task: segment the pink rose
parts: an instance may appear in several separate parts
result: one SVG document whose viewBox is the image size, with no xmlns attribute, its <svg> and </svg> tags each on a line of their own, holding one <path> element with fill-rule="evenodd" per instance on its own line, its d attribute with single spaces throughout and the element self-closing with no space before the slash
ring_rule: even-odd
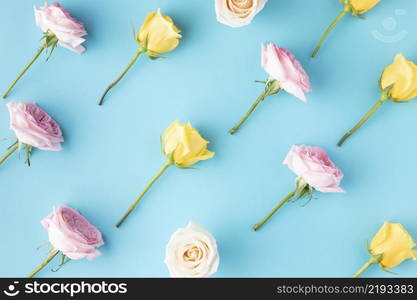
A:
<svg viewBox="0 0 417 300">
<path fill-rule="evenodd" d="M 341 193 L 345 191 L 339 187 L 343 174 L 330 159 L 325 151 L 319 147 L 303 145 L 298 146 L 293 145 L 283 162 L 283 164 L 287 165 L 298 177 L 296 181 L 296 188 L 280 201 L 270 213 L 259 222 L 252 227 L 255 231 L 262 227 L 285 203 L 294 198 L 296 200 L 307 197 L 311 200 L 312 199 L 314 190 L 325 193 L 333 192 L 334 193 Z"/>
<path fill-rule="evenodd" d="M 262 66 L 272 79 L 274 79 L 278 81 L 281 88 L 305 102 L 306 101 L 305 92 L 310 92 L 311 88 L 309 78 L 300 64 L 296 59 L 292 53 L 271 43 L 266 45 L 262 43 Z"/>
<path fill-rule="evenodd" d="M 48 30 L 54 34 L 58 40 L 60 45 L 68 49 L 77 53 L 81 53 L 85 51 L 85 49 L 81 44 L 86 40 L 83 38 L 87 33 L 85 29 L 83 23 L 73 18 L 67 10 L 61 7 L 59 3 L 55 3 L 49 4 L 45 2 L 44 6 L 34 7 L 36 25 L 40 27 L 45 34 Z"/>
<path fill-rule="evenodd" d="M 21 102 L 17 103 L 13 101 L 6 104 L 9 110 L 10 116 L 10 129 L 14 131 L 19 142 L 38 148 L 42 150 L 59 151 L 62 149 L 61 144 L 64 141 L 61 130 L 58 124 L 45 112 L 35 104 L 30 102 Z"/>
<path fill-rule="evenodd" d="M 53 212 L 41 221 L 41 223 L 48 232 L 50 242 L 54 248 L 58 250 L 71 259 L 81 259 L 85 257 L 90 260 L 95 258 L 101 254 L 96 248 L 104 244 L 101 232 L 95 227 L 85 218 L 79 214 L 79 212 L 69 207 L 63 206 L 57 206 L 53 208 Z"/>
<path fill-rule="evenodd" d="M 345 191 L 338 186 L 343 178 L 343 174 L 330 159 L 325 151 L 319 147 L 302 145 L 298 146 L 292 146 L 283 163 L 288 166 L 288 168 L 307 182 L 311 186 L 315 189 L 321 192 L 331 192 L 338 193 Z"/>
</svg>

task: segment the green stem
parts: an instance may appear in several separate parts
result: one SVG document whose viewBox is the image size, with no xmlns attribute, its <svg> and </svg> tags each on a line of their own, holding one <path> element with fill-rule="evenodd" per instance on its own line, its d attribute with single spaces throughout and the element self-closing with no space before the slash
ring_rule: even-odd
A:
<svg viewBox="0 0 417 300">
<path fill-rule="evenodd" d="M 116 80 L 109 85 L 103 94 L 98 104 L 98 105 L 102 105 L 107 94 L 114 86 L 118 84 L 120 80 L 124 77 L 129 70 L 134 64 L 137 60 L 138 58 L 144 51 L 141 46 L 136 52 L 134 56 L 128 65 L 125 69 L 119 76 Z"/>
<path fill-rule="evenodd" d="M 35 275 L 47 265 L 59 252 L 60 251 L 56 249 L 52 249 L 49 254 L 47 258 L 32 272 L 28 275 L 28 278 L 32 278 Z"/>
<path fill-rule="evenodd" d="M 15 144 L 10 147 L 8 151 L 4 156 L 0 158 L 0 164 L 1 164 L 12 154 L 17 150 L 19 146 L 18 142 L 15 143 Z"/>
<path fill-rule="evenodd" d="M 20 79 L 35 61 L 36 61 L 43 51 L 47 46 L 46 44 L 45 44 L 41 46 L 35 55 L 32 59 L 25 67 L 18 76 L 13 82 L 2 96 L 2 98 L 6 98 L 7 96 Z"/>
<path fill-rule="evenodd" d="M 385 101 L 389 99 L 389 96 L 385 93 L 383 93 L 378 101 L 365 115 L 354 127 L 347 132 L 345 134 L 339 141 L 336 146 L 342 146 L 346 139 L 349 137 L 359 129 L 377 110 Z"/>
<path fill-rule="evenodd" d="M 116 225 L 117 228 L 120 227 L 125 220 L 129 215 L 135 208 L 136 206 L 146 193 L 157 180 L 173 163 L 169 160 L 167 160 L 163 166 L 162 166 L 158 172 L 152 179 L 142 192 L 129 207 L 125 214 L 124 215 Z"/>
<path fill-rule="evenodd" d="M 336 18 L 329 26 L 326 30 L 321 37 L 321 38 L 316 46 L 316 47 L 313 53 L 312 52 L 312 57 L 315 57 L 320 49 L 323 43 L 327 36 L 336 25 L 345 15 L 350 9 L 349 5 L 345 5 L 343 10 L 339 14 Z"/>
<path fill-rule="evenodd" d="M 380 263 L 382 258 L 382 254 L 378 255 L 372 255 L 370 259 L 351 277 L 356 278 L 358 277 L 371 266 L 371 265 Z"/>
<path fill-rule="evenodd" d="M 229 133 L 232 134 L 236 133 L 241 126 L 248 118 L 252 113 L 258 105 L 259 103 L 265 99 L 266 95 L 266 91 L 264 91 L 257 99 L 252 105 L 244 116 L 233 128 L 229 130 Z"/>
<path fill-rule="evenodd" d="M 255 231 L 257 230 L 267 222 L 283 205 L 296 194 L 297 189 L 296 189 L 289 194 L 283 199 L 279 203 L 265 218 L 263 218 L 260 222 L 253 226 L 253 230 Z"/>
</svg>

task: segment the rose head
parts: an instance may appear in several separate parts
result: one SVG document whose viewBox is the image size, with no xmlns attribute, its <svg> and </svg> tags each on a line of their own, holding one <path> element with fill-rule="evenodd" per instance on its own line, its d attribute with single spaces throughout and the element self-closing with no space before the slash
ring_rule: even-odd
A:
<svg viewBox="0 0 417 300">
<path fill-rule="evenodd" d="M 81 259 L 85 257 L 91 260 L 100 255 L 100 252 L 96 248 L 104 244 L 102 238 L 101 232 L 95 227 L 85 218 L 79 214 L 79 212 L 69 207 L 63 206 L 57 206 L 53 208 L 53 212 L 41 221 L 41 223 L 48 232 L 50 242 L 54 248 L 58 250 L 71 259 Z"/>
<path fill-rule="evenodd" d="M 30 102 L 21 102 L 17 103 L 12 101 L 6 104 L 8 108 L 10 116 L 10 129 L 14 131 L 20 143 L 27 144 L 42 150 L 59 151 L 62 149 L 61 144 L 64 141 L 60 127 L 49 115 L 35 104 Z"/>
<path fill-rule="evenodd" d="M 280 87 L 287 92 L 295 96 L 303 101 L 306 101 L 305 92 L 310 92 L 311 88 L 309 78 L 300 64 L 296 59 L 292 53 L 271 43 L 267 44 L 262 44 L 262 66 L 269 75 L 270 79 L 274 79 L 278 81 Z"/>
<path fill-rule="evenodd" d="M 331 192 L 336 193 L 345 192 L 338 186 L 343 178 L 343 174 L 330 159 L 325 151 L 319 147 L 302 145 L 300 146 L 295 145 L 292 146 L 283 163 L 283 164 L 287 165 L 290 170 L 303 179 L 311 186 L 315 189 L 321 192 Z"/>
<path fill-rule="evenodd" d="M 165 262 L 169 270 L 171 277 L 208 277 L 217 271 L 219 263 L 219 258 L 216 241 L 212 234 L 208 232 L 203 228 L 191 220 L 186 228 L 180 228 L 172 235 L 168 244 L 167 243 Z"/>
<path fill-rule="evenodd" d="M 393 63 L 385 68 L 381 77 L 380 84 L 381 89 L 383 90 L 390 87 L 389 96 L 395 101 L 406 101 L 416 97 L 417 95 L 417 66 L 412 62 L 408 60 L 401 54 L 397 54 L 395 58 Z"/>
<path fill-rule="evenodd" d="M 142 43 L 146 41 L 146 49 L 151 52 L 159 54 L 169 52 L 176 48 L 178 46 L 181 35 L 179 34 L 180 30 L 176 27 L 172 19 L 168 16 L 161 14 L 160 9 L 158 9 L 157 13 L 151 12 L 149 13 L 139 31 L 138 36 L 138 41 Z"/>
<path fill-rule="evenodd" d="M 49 4 L 45 2 L 44 6 L 34 7 L 35 17 L 37 26 L 41 28 L 44 33 L 51 32 L 55 35 L 58 40 L 60 45 L 68 49 L 77 53 L 81 53 L 85 51 L 85 49 L 81 44 L 86 40 L 82 37 L 87 34 L 83 24 L 79 21 L 73 18 L 65 8 L 61 7 L 59 3 L 55 3 Z"/>
<path fill-rule="evenodd" d="M 175 121 L 167 128 L 163 135 L 162 143 L 164 154 L 172 157 L 173 162 L 176 166 L 183 167 L 188 167 L 201 160 L 206 160 L 214 156 L 214 152 L 207 150 L 208 141 L 202 138 L 198 131 L 192 127 L 190 123 L 185 124 L 181 124 L 177 121 Z"/>
<path fill-rule="evenodd" d="M 369 250 L 372 255 L 382 255 L 379 263 L 382 268 L 391 268 L 397 266 L 405 260 L 411 258 L 417 261 L 417 251 L 412 249 L 416 244 L 412 238 L 402 225 L 398 223 L 391 223 L 385 222 L 373 239 L 370 245 L 370 249 Z"/>
<path fill-rule="evenodd" d="M 359 14 L 362 14 L 371 9 L 381 0 L 350 0 L 350 2 L 349 2 L 354 11 Z"/>
<path fill-rule="evenodd" d="M 239 27 L 244 26 L 250 24 L 255 15 L 263 9 L 267 1 L 268 0 L 215 0 L 215 9 L 218 22 L 233 27 Z"/>
</svg>

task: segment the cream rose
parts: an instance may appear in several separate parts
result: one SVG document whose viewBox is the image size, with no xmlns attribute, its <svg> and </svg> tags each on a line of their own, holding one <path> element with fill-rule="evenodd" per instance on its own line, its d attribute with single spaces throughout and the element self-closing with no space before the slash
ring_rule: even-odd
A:
<svg viewBox="0 0 417 300">
<path fill-rule="evenodd" d="M 217 271 L 219 263 L 219 258 L 216 241 L 212 234 L 207 231 L 195 222 L 190 221 L 186 228 L 180 228 L 172 235 L 168 244 L 167 243 L 165 262 L 169 270 L 171 277 L 208 277 Z"/>
<path fill-rule="evenodd" d="M 215 6 L 216 14 L 218 22 L 219 22 L 232 27 L 241 27 L 250 24 L 252 20 L 258 12 L 262 10 L 268 0 L 215 0 Z"/>
</svg>

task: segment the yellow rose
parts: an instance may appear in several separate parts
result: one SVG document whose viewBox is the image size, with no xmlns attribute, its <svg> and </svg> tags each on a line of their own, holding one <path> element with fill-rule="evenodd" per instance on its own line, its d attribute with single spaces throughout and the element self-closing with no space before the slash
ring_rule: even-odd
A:
<svg viewBox="0 0 417 300">
<path fill-rule="evenodd" d="M 176 48 L 179 43 L 179 39 L 181 38 L 180 31 L 175 25 L 172 19 L 168 16 L 161 14 L 160 9 L 158 9 L 157 13 L 151 12 L 149 13 L 139 31 L 138 36 L 138 41 L 142 43 L 147 40 L 147 50 L 156 53 L 165 53 L 171 51 Z"/>
<path fill-rule="evenodd" d="M 369 247 L 369 252 L 372 256 L 353 277 L 357 277 L 374 264 L 379 264 L 382 269 L 391 268 L 400 264 L 405 260 L 410 258 L 417 261 L 417 251 L 412 249 L 417 245 L 412 238 L 402 225 L 398 223 L 391 223 L 385 222 L 384 224 L 373 238 Z"/>
<path fill-rule="evenodd" d="M 185 124 L 181 124 L 177 121 L 174 121 L 165 131 L 162 137 L 162 151 L 167 157 L 167 159 L 163 165 L 157 173 L 145 187 L 141 194 L 135 199 L 126 212 L 116 225 L 116 227 L 120 227 L 135 208 L 139 202 L 151 187 L 162 175 L 169 167 L 174 165 L 180 168 L 186 168 L 201 160 L 206 160 L 214 156 L 214 152 L 207 150 L 207 145 L 209 142 L 202 138 L 197 130 L 192 127 L 190 123 Z"/>
<path fill-rule="evenodd" d="M 371 9 L 381 0 L 350 0 L 350 4 L 354 11 L 358 14 L 362 14 Z"/>
<path fill-rule="evenodd" d="M 174 165 L 181 167 L 188 167 L 201 160 L 206 160 L 214 156 L 214 152 L 207 150 L 207 146 L 209 142 L 202 138 L 198 131 L 192 127 L 190 123 L 185 124 L 181 124 L 177 121 L 175 121 L 167 128 L 163 135 L 162 143 L 164 154 L 172 158 Z"/>
<path fill-rule="evenodd" d="M 409 100 L 417 96 L 417 66 L 413 62 L 409 61 L 401 54 L 397 54 L 392 64 L 386 67 L 381 77 L 380 83 L 381 89 L 385 89 L 391 86 L 390 93 L 390 97 L 395 101 L 404 101 Z"/>
<path fill-rule="evenodd" d="M 378 101 L 357 124 L 340 139 L 337 145 L 341 146 L 347 138 L 363 125 L 382 104 L 388 100 L 391 100 L 395 102 L 404 102 L 417 96 L 417 67 L 413 62 L 409 61 L 401 54 L 397 54 L 393 63 L 385 68 L 382 74 L 379 82 L 381 90 L 381 97 Z"/>
<path fill-rule="evenodd" d="M 370 245 L 370 249 L 369 250 L 372 255 L 381 255 L 380 266 L 383 268 L 391 268 L 397 266 L 405 260 L 411 258 L 415 260 L 417 259 L 417 251 L 412 249 L 416 245 L 412 238 L 402 225 L 398 223 L 394 224 L 386 222 L 384 224 L 374 237 Z"/>
<path fill-rule="evenodd" d="M 149 13 L 139 31 L 136 40 L 139 44 L 139 47 L 134 56 L 124 70 L 118 77 L 117 79 L 110 84 L 104 92 L 98 104 L 102 105 L 106 96 L 112 88 L 117 85 L 135 63 L 141 54 L 146 53 L 150 59 L 155 59 L 161 57 L 159 54 L 171 51 L 178 46 L 181 35 L 179 34 L 180 30 L 175 25 L 170 17 L 161 14 L 160 9 L 158 9 L 157 13 L 151 12 Z"/>
</svg>

